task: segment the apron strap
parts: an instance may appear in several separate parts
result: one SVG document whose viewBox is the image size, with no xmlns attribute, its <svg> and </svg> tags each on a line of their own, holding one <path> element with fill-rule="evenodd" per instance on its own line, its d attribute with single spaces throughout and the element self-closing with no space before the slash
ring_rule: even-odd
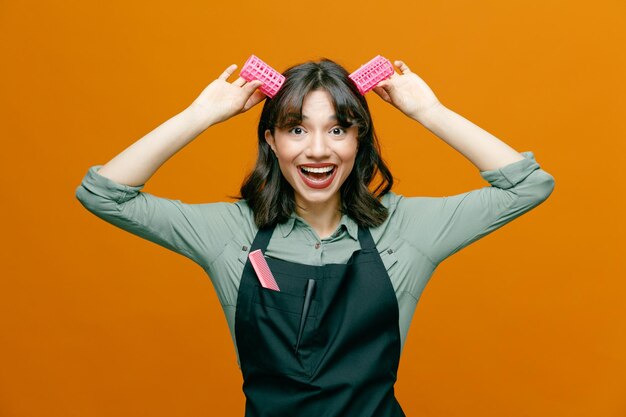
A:
<svg viewBox="0 0 626 417">
<path fill-rule="evenodd" d="M 266 251 L 267 247 L 272 236 L 275 228 L 276 224 L 270 226 L 262 227 L 264 228 L 259 229 L 252 244 L 250 251 L 251 252 L 255 250 L 260 249 L 264 252 Z"/>
<path fill-rule="evenodd" d="M 365 228 L 359 225 L 358 232 L 358 236 L 360 244 L 362 249 L 376 249 L 376 247 L 370 232 L 369 228 Z"/>
</svg>

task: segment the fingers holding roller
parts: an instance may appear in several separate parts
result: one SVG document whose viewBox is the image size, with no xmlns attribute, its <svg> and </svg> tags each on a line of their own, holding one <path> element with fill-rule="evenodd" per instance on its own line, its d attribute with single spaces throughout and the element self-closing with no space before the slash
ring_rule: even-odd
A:
<svg viewBox="0 0 626 417">
<path fill-rule="evenodd" d="M 243 88 L 246 92 L 246 93 L 250 95 L 254 93 L 256 89 L 262 86 L 263 82 L 258 80 L 254 80 L 252 81 L 247 83 Z"/>
<path fill-rule="evenodd" d="M 244 112 L 248 110 L 264 100 L 266 96 L 263 92 L 259 91 L 254 91 L 254 93 L 249 97 L 244 106 L 242 110 Z"/>
<path fill-rule="evenodd" d="M 381 85 L 381 83 L 379 83 L 375 88 L 374 86 L 373 91 L 378 95 L 385 101 L 391 103 L 391 98 L 390 96 L 385 89 L 386 84 Z"/>
<path fill-rule="evenodd" d="M 227 80 L 234 72 L 237 68 L 237 64 L 231 64 L 218 78 L 224 81 L 228 81 Z M 240 76 L 235 80 L 231 84 L 237 87 L 243 87 L 247 82 L 245 79 Z"/>
<path fill-rule="evenodd" d="M 245 85 L 246 84 L 246 80 L 244 79 L 245 78 L 239 77 L 231 84 L 238 87 L 241 87 Z"/>
</svg>

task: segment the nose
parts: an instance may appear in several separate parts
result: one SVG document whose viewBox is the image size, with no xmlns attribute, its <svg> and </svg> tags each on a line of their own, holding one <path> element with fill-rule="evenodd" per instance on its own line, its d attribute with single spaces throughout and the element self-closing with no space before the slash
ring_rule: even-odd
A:
<svg viewBox="0 0 626 417">
<path fill-rule="evenodd" d="M 321 131 L 320 131 L 309 134 L 307 146 L 305 152 L 306 156 L 312 159 L 317 159 L 322 160 L 329 157 L 331 154 L 331 149 L 329 143 L 329 138 L 327 138 L 325 133 Z"/>
</svg>

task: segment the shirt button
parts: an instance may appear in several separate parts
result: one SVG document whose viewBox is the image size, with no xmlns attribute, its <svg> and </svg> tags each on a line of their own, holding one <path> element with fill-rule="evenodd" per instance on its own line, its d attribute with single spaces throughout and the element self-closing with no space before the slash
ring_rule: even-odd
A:
<svg viewBox="0 0 626 417">
<path fill-rule="evenodd" d="M 320 248 L 320 244 L 318 241 L 315 245 L 315 249 L 319 249 Z"/>
</svg>

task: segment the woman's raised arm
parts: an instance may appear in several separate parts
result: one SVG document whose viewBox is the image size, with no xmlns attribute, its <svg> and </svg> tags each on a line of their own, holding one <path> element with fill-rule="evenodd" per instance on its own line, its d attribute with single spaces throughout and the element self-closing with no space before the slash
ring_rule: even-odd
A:
<svg viewBox="0 0 626 417">
<path fill-rule="evenodd" d="M 553 176 L 541 168 L 530 151 L 519 153 L 502 141 L 463 117 L 442 105 L 428 85 L 402 61 L 394 61 L 403 74 L 395 73 L 388 79 L 381 82 L 373 89 L 381 98 L 421 124 L 464 156 L 478 168 L 480 175 L 492 185 L 448 197 L 416 197 L 404 198 L 398 205 L 396 214 L 401 220 L 401 230 L 405 238 L 429 257 L 434 264 L 438 264 L 448 257 L 534 208 L 547 199 L 554 189 L 555 181 Z"/>
<path fill-rule="evenodd" d="M 481 171 L 495 170 L 525 159 L 522 155 L 502 141 L 463 117 L 442 105 L 430 87 L 402 61 L 398 60 L 394 63 L 400 68 L 402 75 L 394 73 L 390 78 L 379 83 L 373 90 L 377 94 L 385 101 L 391 104 L 409 117 L 417 121 L 472 162 Z"/>
<path fill-rule="evenodd" d="M 210 126 L 228 119 L 247 110 L 262 101 L 265 95 L 256 89 L 262 84 L 259 80 L 247 83 L 240 77 L 231 84 L 225 80 L 233 73 L 237 66 L 233 64 L 226 69 L 221 75 L 204 89 L 200 95 L 189 107 L 165 122 L 120 153 L 99 169 L 98 173 L 118 183 L 130 186 L 137 186 L 145 184 L 160 167 L 175 154 Z"/>
<path fill-rule="evenodd" d="M 188 204 L 178 200 L 164 198 L 141 191 L 147 181 L 163 163 L 210 126 L 245 111 L 263 100 L 265 96 L 255 89 L 261 84 L 257 82 L 246 83 L 241 77 L 231 84 L 225 81 L 237 66 L 232 64 L 220 77 L 208 86 L 188 108 L 161 125 L 118 155 L 105 165 L 92 165 L 76 190 L 76 197 L 85 208 L 102 219 L 124 230 L 181 254 L 206 267 L 217 257 L 228 241 L 247 219 L 239 204 L 221 202 L 198 204 Z"/>
</svg>

